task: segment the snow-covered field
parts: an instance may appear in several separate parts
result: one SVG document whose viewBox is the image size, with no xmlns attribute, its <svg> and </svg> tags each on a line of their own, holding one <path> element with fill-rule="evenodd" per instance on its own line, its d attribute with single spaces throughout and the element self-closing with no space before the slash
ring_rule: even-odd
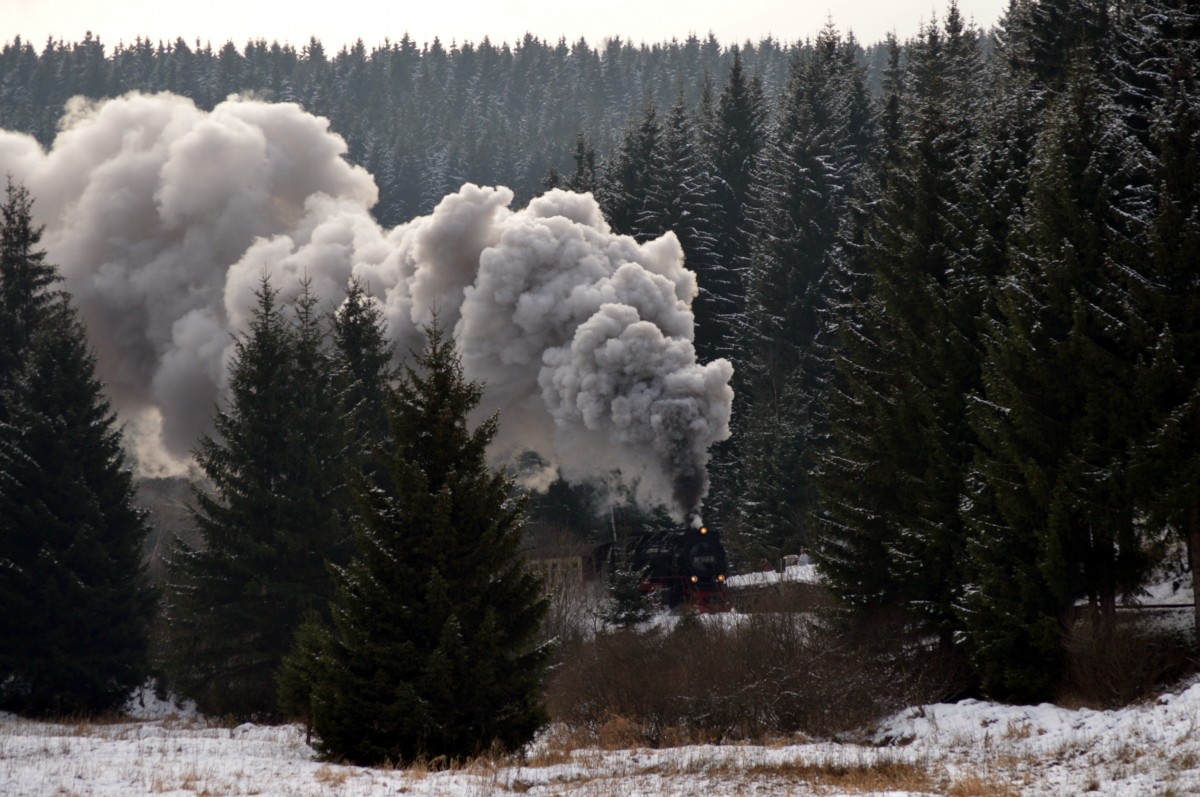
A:
<svg viewBox="0 0 1200 797">
<path fill-rule="evenodd" d="M 1200 795 L 1200 678 L 1147 703 L 1118 711 L 1068 710 L 1051 706 L 1013 707 L 975 701 L 910 708 L 886 720 L 872 735 L 845 743 L 795 741 L 770 745 L 693 746 L 656 750 L 573 749 L 551 734 L 522 759 L 490 760 L 455 769 L 368 769 L 318 762 L 298 726 L 215 726 L 187 714 L 108 724 L 41 723 L 0 714 L 0 795 L 22 795 L 397 795 L 460 797 L 519 794 L 609 797 L 705 794 L 779 796 L 874 794 L 903 795 Z"/>
</svg>

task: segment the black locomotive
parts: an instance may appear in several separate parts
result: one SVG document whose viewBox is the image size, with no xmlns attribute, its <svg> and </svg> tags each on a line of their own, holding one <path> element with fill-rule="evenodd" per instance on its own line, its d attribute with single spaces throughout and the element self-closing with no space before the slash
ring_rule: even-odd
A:
<svg viewBox="0 0 1200 797">
<path fill-rule="evenodd" d="M 673 610 L 684 607 L 703 612 L 729 611 L 732 605 L 727 585 L 728 563 L 725 550 L 716 531 L 704 526 L 641 533 L 630 538 L 626 547 L 627 554 L 633 567 L 644 573 L 643 591 L 667 608 Z"/>
</svg>

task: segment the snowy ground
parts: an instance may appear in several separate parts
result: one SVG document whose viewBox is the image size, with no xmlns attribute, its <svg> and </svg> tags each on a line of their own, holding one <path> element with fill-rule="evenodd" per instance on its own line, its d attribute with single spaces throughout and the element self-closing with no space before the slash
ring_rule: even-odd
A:
<svg viewBox="0 0 1200 797">
<path fill-rule="evenodd" d="M 39 723 L 0 714 L 0 795 L 23 795 L 396 795 L 466 797 L 513 794 L 606 797 L 703 794 L 781 796 L 874 794 L 901 795 L 1200 795 L 1200 678 L 1156 700 L 1119 711 L 1068 710 L 1051 706 L 1013 707 L 975 701 L 910 708 L 885 721 L 875 733 L 855 743 L 799 742 L 770 745 L 693 746 L 658 750 L 573 749 L 551 735 L 521 760 L 490 761 L 448 771 L 369 769 L 327 764 L 316 760 L 298 726 L 214 726 L 186 714 L 110 724 Z"/>
<path fill-rule="evenodd" d="M 793 582 L 817 584 L 822 582 L 814 564 L 809 564 L 788 566 L 781 572 L 774 570 L 768 570 L 729 576 L 728 585 L 733 589 L 762 586 L 787 582 Z"/>
</svg>

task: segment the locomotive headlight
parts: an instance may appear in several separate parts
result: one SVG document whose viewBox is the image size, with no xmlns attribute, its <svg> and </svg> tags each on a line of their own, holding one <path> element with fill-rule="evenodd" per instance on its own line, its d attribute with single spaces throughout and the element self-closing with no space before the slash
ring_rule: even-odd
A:
<svg viewBox="0 0 1200 797">
<path fill-rule="evenodd" d="M 696 575 L 692 575 L 690 579 L 692 583 L 697 583 L 698 581 L 698 576 Z"/>
<path fill-rule="evenodd" d="M 705 535 L 709 532 L 708 531 L 707 527 L 703 526 L 699 529 L 700 534 Z"/>
<path fill-rule="evenodd" d="M 717 577 L 718 582 L 724 583 L 726 579 L 726 578 L 725 574 L 719 574 Z"/>
</svg>

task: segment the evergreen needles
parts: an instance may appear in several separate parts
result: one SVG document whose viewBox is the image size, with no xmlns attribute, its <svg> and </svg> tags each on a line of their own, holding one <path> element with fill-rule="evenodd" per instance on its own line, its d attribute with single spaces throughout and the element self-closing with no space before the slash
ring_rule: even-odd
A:
<svg viewBox="0 0 1200 797">
<path fill-rule="evenodd" d="M 8 180 L 0 236 L 0 630 L 0 710 L 43 715 L 90 714 L 118 709 L 148 674 L 148 626 L 155 607 L 141 552 L 147 529 L 143 513 L 134 507 L 132 479 L 125 460 L 119 428 L 97 381 L 85 331 L 66 295 L 50 290 L 58 275 L 37 247 L 42 232 L 31 223 L 32 201 L 26 189 Z"/>
<path fill-rule="evenodd" d="M 390 402 L 391 446 L 377 450 L 384 482 L 357 481 L 354 531 L 356 550 L 350 565 L 339 569 L 331 628 L 307 624 L 284 670 L 281 695 L 287 710 L 310 718 L 319 749 L 327 756 L 367 764 L 410 762 L 420 757 L 453 761 L 494 748 L 510 750 L 521 747 L 546 720 L 539 694 L 547 649 L 533 645 L 545 607 L 539 579 L 526 569 L 518 556 L 524 508 L 508 478 L 487 468 L 484 455 L 498 423 L 494 416 L 470 430 L 467 417 L 479 402 L 480 386 L 465 381 L 453 343 L 435 326 L 428 330 L 428 347 L 407 369 Z"/>
</svg>

